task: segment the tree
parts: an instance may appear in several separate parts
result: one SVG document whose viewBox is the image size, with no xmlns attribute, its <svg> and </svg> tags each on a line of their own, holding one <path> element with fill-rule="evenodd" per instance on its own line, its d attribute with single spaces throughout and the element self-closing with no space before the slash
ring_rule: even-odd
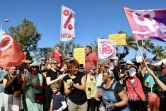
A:
<svg viewBox="0 0 166 111">
<path fill-rule="evenodd" d="M 43 57 L 49 58 L 49 53 L 53 51 L 53 48 L 49 47 L 45 47 L 41 48 L 34 49 L 36 50 L 32 52 L 34 52 L 34 54 L 33 58 L 34 58 L 38 61 L 40 61 L 40 58 Z"/>
<path fill-rule="evenodd" d="M 60 42 L 61 47 L 61 51 L 65 56 L 71 51 L 72 52 L 74 48 L 79 48 L 81 46 L 78 44 L 76 44 L 72 41 L 70 41 L 66 43 L 62 42 Z"/>
<path fill-rule="evenodd" d="M 153 43 L 151 43 L 151 39 L 148 39 L 144 41 L 145 43 L 143 47 L 145 48 L 143 49 L 145 49 L 149 52 L 151 52 L 154 48 L 155 47 Z"/>
<path fill-rule="evenodd" d="M 41 38 L 42 34 L 38 33 L 36 26 L 34 26 L 33 22 L 30 21 L 26 19 L 25 19 L 21 22 L 23 23 L 15 27 L 13 26 L 9 27 L 9 32 L 12 37 L 18 42 L 21 48 L 26 48 L 30 51 L 33 51 L 37 49 L 37 44 L 38 42 Z"/>
<path fill-rule="evenodd" d="M 157 45 L 152 51 L 152 54 L 156 55 L 157 57 L 162 58 L 164 57 L 164 50 L 162 46 Z"/>
</svg>

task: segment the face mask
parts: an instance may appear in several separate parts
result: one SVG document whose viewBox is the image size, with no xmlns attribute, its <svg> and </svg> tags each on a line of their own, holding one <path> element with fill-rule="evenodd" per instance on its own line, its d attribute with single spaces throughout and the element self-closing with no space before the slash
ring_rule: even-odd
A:
<svg viewBox="0 0 166 111">
<path fill-rule="evenodd" d="M 134 72 L 129 74 L 130 77 L 134 77 L 136 73 L 137 72 Z"/>
<path fill-rule="evenodd" d="M 129 69 L 129 75 L 130 77 L 134 77 L 136 73 L 136 69 L 132 67 L 132 68 Z"/>
</svg>

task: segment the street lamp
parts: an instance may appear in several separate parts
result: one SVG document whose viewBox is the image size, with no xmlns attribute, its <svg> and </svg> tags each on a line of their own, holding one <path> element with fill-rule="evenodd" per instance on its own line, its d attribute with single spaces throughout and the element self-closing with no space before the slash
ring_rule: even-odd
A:
<svg viewBox="0 0 166 111">
<path fill-rule="evenodd" d="M 1 27 L 0 28 L 2 29 L 3 22 L 4 23 L 9 21 L 9 19 L 5 19 L 2 23 L 1 21 Z"/>
</svg>

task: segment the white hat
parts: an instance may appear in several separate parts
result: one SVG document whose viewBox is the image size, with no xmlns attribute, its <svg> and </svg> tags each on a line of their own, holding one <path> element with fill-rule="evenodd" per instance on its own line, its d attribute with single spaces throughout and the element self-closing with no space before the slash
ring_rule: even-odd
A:
<svg viewBox="0 0 166 111">
<path fill-rule="evenodd" d="M 131 60 L 127 60 L 126 63 L 127 64 L 133 65 L 135 63 L 131 62 Z"/>
</svg>

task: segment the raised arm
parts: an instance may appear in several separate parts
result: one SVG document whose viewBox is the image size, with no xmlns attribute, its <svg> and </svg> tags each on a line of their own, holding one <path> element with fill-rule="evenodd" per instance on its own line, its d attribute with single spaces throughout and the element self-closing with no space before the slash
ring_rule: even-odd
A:
<svg viewBox="0 0 166 111">
<path fill-rule="evenodd" d="M 166 91 L 166 85 L 160 80 L 159 80 L 152 70 L 148 69 L 148 71 L 152 76 L 156 83 L 165 91 Z"/>
</svg>

